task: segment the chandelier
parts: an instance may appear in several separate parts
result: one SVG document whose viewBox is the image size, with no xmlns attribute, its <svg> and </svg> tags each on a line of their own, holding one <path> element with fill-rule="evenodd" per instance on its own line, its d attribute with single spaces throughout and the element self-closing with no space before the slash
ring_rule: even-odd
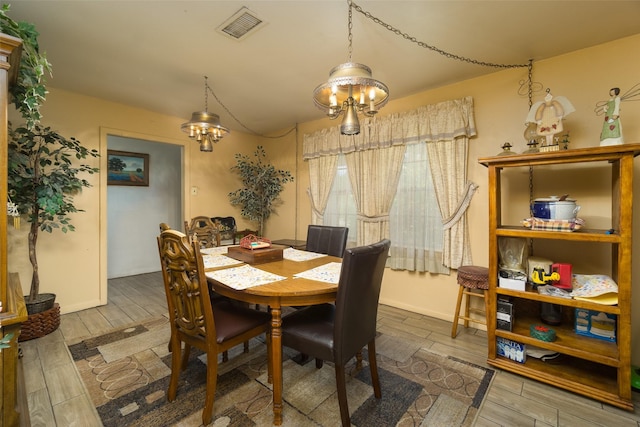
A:
<svg viewBox="0 0 640 427">
<path fill-rule="evenodd" d="M 200 144 L 200 151 L 207 152 L 213 151 L 213 143 L 216 143 L 230 131 L 221 125 L 219 115 L 208 112 L 208 92 L 210 88 L 207 81 L 209 77 L 205 76 L 205 110 L 193 113 L 190 121 L 181 125 L 181 130 L 189 135 L 189 138 L 194 139 Z"/>
<path fill-rule="evenodd" d="M 340 127 L 341 134 L 348 135 L 354 135 L 359 134 L 360 128 L 358 112 L 368 117 L 374 116 L 388 101 L 389 91 L 385 84 L 372 78 L 372 71 L 367 65 L 351 62 L 352 52 L 352 1 L 348 0 L 348 62 L 338 65 L 330 71 L 328 81 L 315 88 L 313 95 L 315 105 L 325 112 L 330 119 L 335 119 L 344 113 L 343 121 Z"/>
</svg>

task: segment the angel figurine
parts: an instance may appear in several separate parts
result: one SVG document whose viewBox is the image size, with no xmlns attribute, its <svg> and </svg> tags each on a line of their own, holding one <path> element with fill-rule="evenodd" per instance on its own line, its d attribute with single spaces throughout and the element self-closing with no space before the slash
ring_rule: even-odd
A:
<svg viewBox="0 0 640 427">
<path fill-rule="evenodd" d="M 620 88 L 616 87 L 610 89 L 609 94 L 611 98 L 607 101 L 602 101 L 596 104 L 595 111 L 597 115 L 604 114 L 604 118 L 602 130 L 600 136 L 600 146 L 620 145 L 624 143 L 620 118 L 620 105 L 622 101 L 629 100 L 640 95 L 640 83 L 635 85 L 622 96 L 620 94 Z"/>
<path fill-rule="evenodd" d="M 536 131 L 537 135 L 545 137 L 545 146 L 550 146 L 554 145 L 554 135 L 560 133 L 564 130 L 562 120 L 565 117 L 576 110 L 571 103 L 566 97 L 560 96 L 554 97 L 548 88 L 544 101 L 540 101 L 533 104 L 526 119 L 526 123 L 536 123 Z"/>
</svg>

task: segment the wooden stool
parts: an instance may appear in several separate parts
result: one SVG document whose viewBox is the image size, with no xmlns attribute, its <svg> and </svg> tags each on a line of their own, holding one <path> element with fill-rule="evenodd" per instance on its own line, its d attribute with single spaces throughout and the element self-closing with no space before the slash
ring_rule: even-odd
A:
<svg viewBox="0 0 640 427">
<path fill-rule="evenodd" d="M 488 288 L 488 268 L 477 266 L 461 266 L 457 272 L 457 283 L 460 285 L 455 314 L 453 321 L 452 332 L 451 334 L 452 338 L 456 338 L 459 319 L 464 319 L 464 327 L 467 328 L 470 321 L 486 325 L 486 315 L 487 311 L 486 307 L 487 303 L 486 292 Z M 484 310 L 474 308 L 470 308 L 470 296 L 483 298 L 485 307 Z M 460 311 L 463 295 L 466 296 L 464 316 L 460 315 Z M 470 317 L 470 313 L 482 314 L 485 318 L 485 320 Z"/>
</svg>

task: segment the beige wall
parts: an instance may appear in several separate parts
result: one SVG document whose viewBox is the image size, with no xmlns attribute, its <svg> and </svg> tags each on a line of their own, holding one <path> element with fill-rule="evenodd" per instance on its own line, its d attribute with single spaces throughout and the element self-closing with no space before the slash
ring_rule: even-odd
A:
<svg viewBox="0 0 640 427">
<path fill-rule="evenodd" d="M 234 153 L 252 154 L 257 144 L 264 145 L 274 166 L 292 171 L 296 179 L 285 188 L 282 205 L 266 225 L 266 235 L 272 239 L 297 237 L 304 240 L 311 215 L 306 191 L 309 181 L 307 164 L 301 160 L 302 135 L 337 124 L 326 119 L 299 124 L 297 131 L 279 139 L 262 138 L 234 131 L 218 143 L 211 154 L 202 153 L 178 129 L 188 116 L 170 117 L 53 89 L 44 108 L 44 124 L 51 124 L 64 135 L 76 137 L 90 148 L 99 148 L 104 155 L 107 133 L 184 145 L 187 149 L 185 169 L 185 217 L 211 213 L 236 216 L 240 228 L 253 226 L 240 218 L 238 209 L 229 205 L 227 193 L 239 187 L 238 179 L 228 171 L 235 164 Z M 527 97 L 518 95 L 519 81 L 526 79 L 526 69 L 513 69 L 427 91 L 405 98 L 392 100 L 380 114 L 412 110 L 419 106 L 467 96 L 473 96 L 478 136 L 470 142 L 468 178 L 480 186 L 469 208 L 470 241 L 474 264 L 487 266 L 488 231 L 487 170 L 477 163 L 477 158 L 499 153 L 504 142 L 509 141 L 519 153 L 527 148 L 522 136 L 528 105 Z M 63 312 L 71 312 L 106 302 L 105 174 L 90 178 L 95 187 L 85 191 L 77 199 L 79 207 L 86 211 L 73 217 L 77 231 L 68 235 L 41 233 L 38 249 L 43 292 L 56 292 Z M 610 87 L 619 86 L 623 92 L 638 82 L 640 35 L 534 63 L 533 79 L 552 89 L 552 94 L 566 96 L 577 109 L 565 119 L 565 127 L 571 132 L 571 148 L 597 146 L 602 117 L 592 112 L 597 101 L 607 100 Z M 380 302 L 451 321 L 457 291 L 455 276 L 438 276 L 386 270 Z M 10 269 L 21 273 L 23 288 L 27 292 L 30 275 L 26 251 L 25 224 L 19 232 L 12 230 L 10 241 Z M 588 175 L 568 186 L 572 195 L 577 194 L 584 213 L 596 211 L 603 197 L 590 195 L 592 186 L 602 188 L 599 177 Z M 621 114 L 626 142 L 640 142 L 640 102 L 625 102 Z M 514 219 L 528 214 L 528 173 L 515 173 L 513 191 Z M 553 186 L 536 174 L 535 187 L 542 192 Z M 640 359 L 640 339 L 633 339 L 634 359 Z M 607 221 L 592 213 L 587 220 L 593 224 Z M 634 244 L 634 261 L 640 260 L 640 246 Z M 198 187 L 198 196 L 189 196 L 189 188 Z M 96 165 L 106 170 L 104 157 Z M 634 315 L 633 324 L 640 324 L 639 313 Z M 640 291 L 636 290 L 634 298 L 640 305 Z M 637 286 L 640 270 L 632 275 Z M 636 174 L 640 177 L 640 162 L 636 161 Z M 636 200 L 640 186 L 636 178 Z M 537 94 L 533 101 L 540 100 L 544 94 Z M 640 217 L 634 215 L 635 224 L 640 224 Z"/>
</svg>

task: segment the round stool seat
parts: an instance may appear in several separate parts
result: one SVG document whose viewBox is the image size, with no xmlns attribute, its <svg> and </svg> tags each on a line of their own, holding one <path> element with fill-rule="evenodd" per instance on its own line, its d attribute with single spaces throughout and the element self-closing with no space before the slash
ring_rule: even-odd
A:
<svg viewBox="0 0 640 427">
<path fill-rule="evenodd" d="M 470 289 L 488 289 L 488 275 L 489 271 L 488 268 L 479 266 L 460 266 L 457 271 L 457 283 L 460 285 Z"/>
</svg>

